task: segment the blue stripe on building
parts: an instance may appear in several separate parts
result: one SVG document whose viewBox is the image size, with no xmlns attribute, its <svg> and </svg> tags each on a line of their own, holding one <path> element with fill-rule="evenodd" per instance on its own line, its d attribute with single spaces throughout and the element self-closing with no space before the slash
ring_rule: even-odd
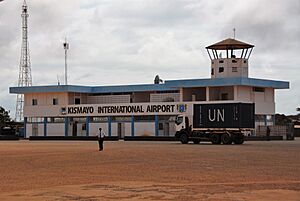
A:
<svg viewBox="0 0 300 201">
<path fill-rule="evenodd" d="M 158 136 L 159 134 L 159 122 L 158 115 L 155 115 L 155 136 Z"/>
<path fill-rule="evenodd" d="M 108 117 L 108 136 L 111 137 L 112 133 L 112 127 L 111 126 L 112 122 L 112 118 L 110 117 Z"/>
<path fill-rule="evenodd" d="M 132 115 L 131 118 L 131 136 L 133 137 L 135 134 L 134 121 L 134 115 Z"/>
<path fill-rule="evenodd" d="M 89 129 L 90 117 L 88 117 L 90 116 L 86 117 L 86 136 L 89 136 Z"/>
<path fill-rule="evenodd" d="M 26 125 L 27 127 L 27 117 L 24 117 L 24 138 L 26 138 L 27 130 Z"/>
<path fill-rule="evenodd" d="M 69 118 L 67 117 L 65 117 L 65 135 L 67 138 L 68 134 L 68 130 L 69 122 Z"/>
</svg>

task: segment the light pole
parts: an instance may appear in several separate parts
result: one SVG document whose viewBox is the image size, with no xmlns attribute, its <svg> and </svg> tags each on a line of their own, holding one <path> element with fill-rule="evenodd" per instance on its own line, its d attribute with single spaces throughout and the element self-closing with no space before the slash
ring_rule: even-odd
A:
<svg viewBox="0 0 300 201">
<path fill-rule="evenodd" d="M 68 85 L 67 78 L 67 52 L 69 48 L 69 43 L 67 43 L 67 39 L 66 38 L 64 44 L 63 42 L 63 47 L 65 51 L 65 85 Z"/>
</svg>

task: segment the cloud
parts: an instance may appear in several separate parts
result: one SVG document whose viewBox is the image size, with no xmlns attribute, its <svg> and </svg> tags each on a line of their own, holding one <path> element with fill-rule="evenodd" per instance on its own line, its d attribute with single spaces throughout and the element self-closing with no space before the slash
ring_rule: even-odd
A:
<svg viewBox="0 0 300 201">
<path fill-rule="evenodd" d="M 63 84 L 64 72 L 64 52 L 62 44 L 66 37 L 70 44 L 70 49 L 68 53 L 69 79 L 69 84 L 88 85 L 106 85 L 148 83 L 152 83 L 155 75 L 158 74 L 164 79 L 208 78 L 210 74 L 210 62 L 204 47 L 233 35 L 232 28 L 236 28 L 237 39 L 254 44 L 255 48 L 250 59 L 250 77 L 256 77 L 291 81 L 291 90 L 279 90 L 276 96 L 277 111 L 284 113 L 295 113 L 295 108 L 299 106 L 300 99 L 298 78 L 300 59 L 298 55 L 300 47 L 300 0 L 254 0 L 250 1 L 228 0 L 216 0 L 212 1 L 198 0 L 154 0 L 150 1 L 130 0 L 58 0 L 46 1 L 32 0 L 27 2 L 29 7 L 29 42 L 32 66 L 33 84 L 38 85 L 57 84 L 57 76 Z M 20 15 L 22 1 L 12 0 L 0 3 L 0 66 L 1 70 L 0 79 L 7 80 L 0 85 L 0 104 L 9 109 L 13 112 L 15 107 L 15 96 L 7 93 L 9 87 L 17 85 L 21 43 L 21 19 Z"/>
</svg>

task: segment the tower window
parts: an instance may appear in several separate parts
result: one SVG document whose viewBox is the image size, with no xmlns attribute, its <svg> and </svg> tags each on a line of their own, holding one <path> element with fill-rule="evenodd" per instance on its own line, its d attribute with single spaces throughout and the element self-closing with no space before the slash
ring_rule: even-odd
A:
<svg viewBox="0 0 300 201">
<path fill-rule="evenodd" d="M 238 72 L 238 71 L 237 67 L 232 67 L 232 72 Z"/>
<path fill-rule="evenodd" d="M 219 60 L 219 63 L 224 63 L 224 60 Z"/>
<path fill-rule="evenodd" d="M 224 67 L 219 67 L 219 73 L 225 72 L 224 71 Z"/>
<path fill-rule="evenodd" d="M 211 71 L 211 75 L 214 75 L 214 68 L 212 68 Z"/>
<path fill-rule="evenodd" d="M 236 60 L 232 60 L 232 63 L 237 63 L 237 61 Z"/>
</svg>

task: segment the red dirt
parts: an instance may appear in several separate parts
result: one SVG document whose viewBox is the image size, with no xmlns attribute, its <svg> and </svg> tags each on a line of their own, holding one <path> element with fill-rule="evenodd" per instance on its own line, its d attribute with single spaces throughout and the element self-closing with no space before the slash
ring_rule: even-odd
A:
<svg viewBox="0 0 300 201">
<path fill-rule="evenodd" d="M 196 145 L 192 144 L 184 145 L 177 142 L 105 142 L 104 152 L 98 152 L 97 142 L 26 141 L 10 142 L 0 141 L 0 200 L 113 200 L 117 199 L 128 200 L 258 200 L 300 200 L 300 139 L 295 141 L 247 142 L 243 145 L 234 145 L 230 146 L 205 144 Z"/>
</svg>

